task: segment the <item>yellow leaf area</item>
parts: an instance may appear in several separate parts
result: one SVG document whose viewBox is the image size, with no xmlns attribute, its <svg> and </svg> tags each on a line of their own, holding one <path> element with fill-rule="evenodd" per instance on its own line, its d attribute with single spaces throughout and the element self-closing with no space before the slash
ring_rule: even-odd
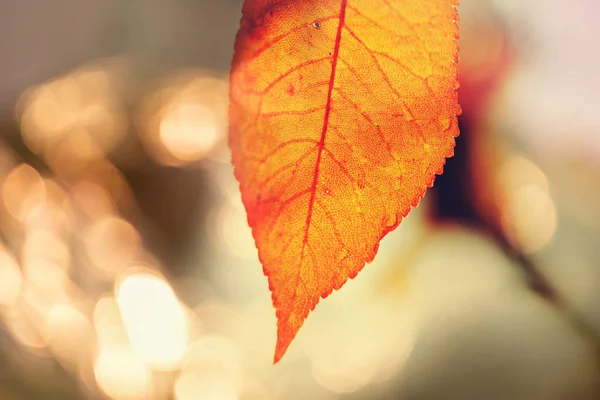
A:
<svg viewBox="0 0 600 400">
<path fill-rule="evenodd" d="M 375 256 L 381 238 L 397 227 L 401 220 L 420 200 L 453 151 L 458 129 L 456 116 L 460 113 L 457 97 L 457 14 L 455 0 L 311 0 L 284 1 L 246 0 L 231 73 L 230 144 L 235 172 L 264 270 L 267 276 L 278 321 L 278 336 L 275 354 L 275 363 L 282 357 L 309 313 L 320 300 L 352 278 Z"/>
</svg>

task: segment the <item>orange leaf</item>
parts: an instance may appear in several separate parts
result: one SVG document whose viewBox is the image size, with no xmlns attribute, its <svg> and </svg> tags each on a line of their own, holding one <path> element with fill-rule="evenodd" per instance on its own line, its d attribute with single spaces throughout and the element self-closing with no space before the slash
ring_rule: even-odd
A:
<svg viewBox="0 0 600 400">
<path fill-rule="evenodd" d="M 397 227 L 400 221 L 419 201 L 453 151 L 458 129 L 456 115 L 460 113 L 457 98 L 457 0 L 245 0 L 231 74 L 230 144 L 235 172 L 264 270 L 267 276 L 278 321 L 278 335 L 274 362 L 281 358 L 308 314 L 320 300 L 352 278 L 375 256 L 381 238 Z"/>
</svg>

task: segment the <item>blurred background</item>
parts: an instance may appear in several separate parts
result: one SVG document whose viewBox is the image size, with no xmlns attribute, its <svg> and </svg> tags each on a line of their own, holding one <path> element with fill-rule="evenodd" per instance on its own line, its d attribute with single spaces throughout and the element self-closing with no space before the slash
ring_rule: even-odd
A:
<svg viewBox="0 0 600 400">
<path fill-rule="evenodd" d="M 228 73 L 242 0 L 2 0 L 0 10 L 0 400 L 71 399 L 275 400 L 280 399 L 600 399 L 600 122 L 598 94 L 600 90 L 599 3 L 593 0 L 562 1 L 556 0 L 461 0 L 461 131 L 456 154 L 423 202 L 397 229 L 383 240 L 376 261 L 317 307 L 280 364 L 272 366 L 276 321 L 226 149 Z"/>
</svg>

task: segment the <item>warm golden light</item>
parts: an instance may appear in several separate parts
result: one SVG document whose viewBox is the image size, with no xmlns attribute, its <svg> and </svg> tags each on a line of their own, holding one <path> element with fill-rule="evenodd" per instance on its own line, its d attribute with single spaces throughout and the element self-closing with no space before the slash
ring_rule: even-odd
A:
<svg viewBox="0 0 600 400">
<path fill-rule="evenodd" d="M 39 196 L 39 201 L 32 205 L 31 209 L 27 212 L 26 220 L 23 221 L 28 229 L 44 229 L 53 231 L 58 234 L 68 234 L 71 227 L 70 203 L 66 194 L 62 187 L 56 181 L 48 179 L 43 179 L 43 188 L 37 189 L 37 193 L 43 191 L 44 196 Z"/>
<path fill-rule="evenodd" d="M 46 188 L 43 180 L 39 173 L 32 167 L 27 164 L 20 164 L 13 169 L 5 179 L 2 188 L 2 197 L 6 210 L 16 219 L 21 222 L 26 222 L 30 213 L 34 207 L 45 200 L 46 196 Z"/>
<path fill-rule="evenodd" d="M 216 77 L 212 72 L 190 70 L 177 73 L 166 78 L 161 88 L 149 96 L 143 105 L 139 118 L 142 138 L 148 150 L 159 162 L 169 165 L 182 165 L 197 161 L 212 153 L 215 146 L 222 143 L 225 135 L 227 102 L 227 85 L 224 79 Z"/>
<path fill-rule="evenodd" d="M 23 108 L 21 119 L 21 128 L 25 141 L 34 152 L 42 152 L 46 141 L 59 137 L 77 121 L 77 114 L 79 106 L 80 94 L 74 81 L 67 79 L 59 79 L 28 90 L 22 98 Z"/>
<path fill-rule="evenodd" d="M 328 331 L 319 343 L 311 343 L 307 350 L 312 364 L 312 374 L 316 381 L 333 393 L 352 393 L 365 387 L 377 379 L 377 374 L 381 365 L 390 357 L 397 357 L 401 360 L 405 359 L 408 347 L 406 342 L 401 341 L 402 336 L 398 334 L 398 342 L 393 344 L 392 335 L 381 332 L 374 328 L 378 323 L 370 323 L 372 316 L 377 314 L 377 310 L 371 310 L 370 315 L 356 316 L 355 323 L 343 325 L 343 320 L 337 327 L 328 327 Z M 404 354 L 392 354 L 390 344 L 397 346 Z M 392 327 L 387 325 L 386 330 Z M 379 321 L 385 321 L 382 317 Z"/>
<path fill-rule="evenodd" d="M 122 72 L 120 66 L 112 60 L 101 60 L 75 70 L 64 76 L 40 85 L 25 92 L 20 101 L 18 112 L 20 118 L 23 138 L 28 147 L 34 152 L 45 156 L 54 170 L 62 171 L 66 169 L 71 171 L 75 168 L 79 168 L 87 162 L 102 156 L 114 148 L 124 135 L 126 123 L 119 96 L 119 79 Z M 69 163 L 69 159 L 77 159 L 76 163 Z"/>
<path fill-rule="evenodd" d="M 224 336 L 216 335 L 205 335 L 193 342 L 183 360 L 182 369 L 184 373 L 190 373 L 194 372 L 208 375 L 219 376 L 231 383 L 237 394 L 243 393 L 243 375 L 241 367 L 241 359 L 242 355 L 237 345 L 230 339 Z"/>
<path fill-rule="evenodd" d="M 148 273 L 135 273 L 124 278 L 116 287 L 116 297 L 125 329 L 135 351 L 151 368 L 162 370 L 169 370 L 177 368 L 187 348 L 189 334 L 187 317 L 173 290 L 165 280 L 156 275 Z"/>
<path fill-rule="evenodd" d="M 117 400 L 130 400 L 135 399 L 143 400 L 152 398 L 152 372 L 148 367 L 133 350 L 124 329 L 117 302 L 112 296 L 104 296 L 97 301 L 93 313 L 93 324 L 96 331 L 99 353 L 94 365 L 94 374 L 99 387 L 109 396 Z"/>
<path fill-rule="evenodd" d="M 94 371 L 97 384 L 107 395 L 116 400 L 144 400 L 152 398 L 152 376 L 151 371 L 147 367 L 128 346 L 117 346 L 113 347 L 101 347 L 100 352 L 94 366 Z"/>
<path fill-rule="evenodd" d="M 99 185 L 90 181 L 82 180 L 77 183 L 70 188 L 70 193 L 74 206 L 80 210 L 88 217 L 92 219 L 114 213 L 115 211 L 115 205 L 106 189 Z"/>
<path fill-rule="evenodd" d="M 501 168 L 498 174 L 498 180 L 500 188 L 503 192 L 514 190 L 520 187 L 532 184 L 537 186 L 544 191 L 549 191 L 549 186 L 548 179 L 540 167 L 530 160 L 520 156 L 515 156 L 507 160 Z"/>
<path fill-rule="evenodd" d="M 43 259 L 54 263 L 64 269 L 69 268 L 71 256 L 69 248 L 63 239 L 50 230 L 46 229 L 30 229 L 27 233 L 22 247 L 21 258 L 24 265 L 30 264 L 37 259 Z"/>
<path fill-rule="evenodd" d="M 184 162 L 189 162 L 198 160 L 212 149 L 218 137 L 217 126 L 213 112 L 205 106 L 197 104 L 184 104 L 174 106 L 171 110 L 167 111 L 160 122 L 159 133 L 160 139 L 165 148 L 175 157 Z"/>
<path fill-rule="evenodd" d="M 506 227 L 510 237 L 525 253 L 534 253 L 544 248 L 552 239 L 557 229 L 558 221 L 556 208 L 548 193 L 537 186 L 533 185 L 528 185 L 517 190 L 508 198 L 508 202 L 503 210 L 502 219 L 503 223 Z"/>
<path fill-rule="evenodd" d="M 142 249 L 141 239 L 136 229 L 128 222 L 123 219 L 111 216 L 100 219 L 94 222 L 84 233 L 84 241 L 87 254 L 91 262 L 98 270 L 110 273 L 118 271 L 130 264 L 136 261 L 140 261 Z"/>
<path fill-rule="evenodd" d="M 120 170 L 107 160 L 101 160 L 91 169 L 86 171 L 85 177 L 83 179 L 101 187 L 101 188 L 109 198 L 109 201 L 115 205 L 117 209 L 130 212 L 137 210 L 137 205 L 128 182 Z"/>
<path fill-rule="evenodd" d="M 52 261 L 41 258 L 34 258 L 27 261 L 23 266 L 23 273 L 27 283 L 36 291 L 41 291 L 53 298 L 63 295 L 65 290 L 68 286 L 70 281 L 62 266 Z M 50 306 L 49 303 L 44 306 Z"/>
<path fill-rule="evenodd" d="M 232 382 L 220 375 L 210 374 L 204 374 L 196 372 L 189 372 L 181 375 L 177 381 L 174 390 L 176 400 L 237 400 L 239 397 Z"/>
<path fill-rule="evenodd" d="M 57 146 L 47 153 L 46 158 L 49 165 L 58 175 L 75 176 L 89 164 L 100 161 L 105 156 L 102 150 L 92 138 L 88 131 L 79 129 L 65 135 Z"/>
<path fill-rule="evenodd" d="M 243 259 L 256 260 L 258 257 L 254 240 L 250 229 L 247 224 L 247 216 L 242 204 L 238 201 L 237 205 L 229 202 L 224 203 L 219 211 L 217 218 L 217 230 L 221 233 L 220 237 L 223 243 L 230 252 Z M 210 227 L 211 231 L 214 228 Z"/>
<path fill-rule="evenodd" d="M 341 0 L 0 1 L 0 400 L 600 400 L 600 291 L 600 50 L 600 1 Z"/>
<path fill-rule="evenodd" d="M 501 221 L 511 241 L 526 254 L 534 253 L 544 248 L 551 240 L 554 235 L 558 225 L 558 218 L 556 208 L 550 194 L 550 189 L 547 177 L 539 166 L 532 161 L 520 156 L 516 156 L 509 159 L 500 169 L 498 177 L 498 196 L 497 200 L 501 214 Z"/>
<path fill-rule="evenodd" d="M 100 347 L 105 347 L 127 345 L 129 342 L 123 327 L 121 318 L 116 300 L 111 296 L 104 296 L 97 301 L 93 313 L 93 323 L 98 341 Z"/>
<path fill-rule="evenodd" d="M 59 304 L 51 308 L 46 317 L 47 331 L 49 346 L 53 354 L 67 366 L 76 366 L 88 356 L 91 354 L 92 346 L 94 337 L 91 325 L 86 317 L 82 312 L 70 305 Z"/>
<path fill-rule="evenodd" d="M 18 342 L 27 347 L 34 349 L 39 349 L 44 348 L 47 344 L 45 337 L 45 333 L 38 330 L 35 323 L 40 321 L 34 321 L 26 313 L 26 306 L 23 304 L 16 304 L 8 310 L 8 312 L 5 317 L 5 322 L 9 331 Z"/>
<path fill-rule="evenodd" d="M 0 246 L 0 312 L 2 306 L 10 306 L 16 301 L 20 293 L 22 284 L 22 277 L 21 272 L 16 260 L 6 251 Z"/>
</svg>

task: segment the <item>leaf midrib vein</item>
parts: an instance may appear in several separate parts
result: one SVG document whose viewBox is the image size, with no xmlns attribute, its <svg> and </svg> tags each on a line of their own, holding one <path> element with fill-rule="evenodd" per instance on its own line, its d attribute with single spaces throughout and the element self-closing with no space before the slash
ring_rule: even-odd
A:
<svg viewBox="0 0 600 400">
<path fill-rule="evenodd" d="M 345 19 L 347 4 L 347 0 L 341 0 L 338 26 L 335 41 L 335 45 L 332 60 L 332 66 L 330 78 L 324 117 L 320 140 L 318 146 L 318 150 L 310 193 L 311 193 L 308 206 L 306 224 L 301 255 L 301 264 L 304 257 L 304 250 L 308 242 L 308 237 L 312 216 L 316 193 L 322 155 L 329 125 L 329 118 L 331 111 L 331 104 L 336 75 L 336 70 L 339 57 L 339 53 L 343 28 L 345 24 Z M 298 272 L 300 276 L 301 267 Z"/>
</svg>

